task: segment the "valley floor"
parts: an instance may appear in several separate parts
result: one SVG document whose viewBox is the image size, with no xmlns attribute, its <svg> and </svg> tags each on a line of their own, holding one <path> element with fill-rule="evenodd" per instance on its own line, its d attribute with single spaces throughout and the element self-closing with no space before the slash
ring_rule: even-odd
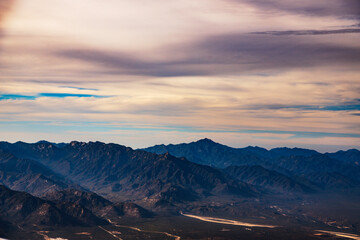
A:
<svg viewBox="0 0 360 240">
<path fill-rule="evenodd" d="M 312 240 L 329 239 L 360 239 L 358 235 L 349 233 L 321 230 L 301 226 L 295 227 L 286 227 L 281 226 L 272 228 L 265 228 L 257 226 L 240 226 L 237 224 L 233 225 L 228 222 L 226 224 L 217 222 L 209 222 L 209 218 L 195 218 L 187 216 L 177 216 L 175 217 L 157 217 L 152 219 L 142 220 L 135 222 L 116 224 L 105 226 L 83 227 L 48 228 L 31 230 L 26 233 L 13 233 L 6 237 L 7 239 L 14 240 L 26 239 L 31 240 L 93 240 L 130 240 L 134 239 L 179 240 L 211 239 L 222 240 L 242 239 L 245 240 L 256 239 L 283 240 L 303 240 L 307 239 Z"/>
</svg>

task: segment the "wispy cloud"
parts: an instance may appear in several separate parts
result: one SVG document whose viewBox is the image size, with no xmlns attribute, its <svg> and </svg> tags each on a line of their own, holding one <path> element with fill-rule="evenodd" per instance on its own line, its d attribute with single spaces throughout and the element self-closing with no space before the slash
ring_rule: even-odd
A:
<svg viewBox="0 0 360 240">
<path fill-rule="evenodd" d="M 100 89 L 92 88 L 86 88 L 80 87 L 66 86 L 59 86 L 62 88 L 67 88 L 71 89 L 84 90 L 97 91 Z"/>
<path fill-rule="evenodd" d="M 280 38 L 270 35 L 265 37 L 260 35 L 248 34 L 231 34 L 227 35 L 212 36 L 180 46 L 171 47 L 167 49 L 167 53 L 170 57 L 165 61 L 161 60 L 150 61 L 136 55 L 127 54 L 97 50 L 87 48 L 76 50 L 61 50 L 55 53 L 57 57 L 61 57 L 69 59 L 75 59 L 93 65 L 100 67 L 100 73 L 128 75 L 137 75 L 167 77 L 172 76 L 199 76 L 216 75 L 225 73 L 230 74 L 248 73 L 260 71 L 287 70 L 297 68 L 336 65 L 343 64 L 348 65 L 358 65 L 360 61 L 360 47 L 352 46 L 345 46 L 314 42 L 305 42 L 301 39 L 290 37 Z M 175 54 L 181 48 L 186 55 L 180 59 L 172 59 L 171 56 Z"/>
<path fill-rule="evenodd" d="M 357 0 L 349 0 L 345 1 L 341 0 L 319 0 L 315 2 L 310 0 L 305 0 L 301 1 L 291 0 L 286 1 L 276 0 L 229 0 L 232 1 L 243 2 L 247 2 L 252 5 L 265 10 L 287 12 L 295 14 L 302 14 L 312 16 L 335 16 L 341 18 L 359 19 L 360 13 L 360 2 Z"/>
<path fill-rule="evenodd" d="M 189 0 L 177 1 L 161 0 L 146 4 L 136 1 L 126 0 L 122 1 L 110 0 L 105 3 L 95 0 L 51 0 L 0 0 L 0 31 L 7 32 L 1 37 L 0 72 L 0 121 L 4 121 L 0 135 L 20 141 L 22 135 L 29 139 L 41 138 L 70 140 L 78 138 L 85 140 L 122 141 L 127 145 L 188 141 L 203 137 L 209 137 L 228 144 L 235 143 L 271 146 L 291 144 L 295 146 L 311 146 L 319 143 L 334 146 L 359 146 L 359 85 L 360 44 L 358 40 L 360 7 L 358 0 L 283 1 L 279 0 Z M 26 120 L 14 127 L 11 123 Z"/>
<path fill-rule="evenodd" d="M 345 46 L 307 41 L 291 37 L 278 38 L 275 36 L 260 36 L 239 34 L 241 35 L 233 34 L 235 35 L 226 35 L 210 37 L 203 40 L 195 44 L 191 49 L 195 56 L 202 56 L 202 58 L 193 58 L 190 62 L 195 63 L 197 59 L 199 63 L 203 63 L 225 65 L 233 65 L 233 68 L 240 71 L 255 70 L 288 69 L 329 65 L 335 65 L 344 64 L 351 65 L 360 63 L 360 47 Z M 225 70 L 227 66 L 222 66 Z"/>
<path fill-rule="evenodd" d="M 3 31 L 4 25 L 6 18 L 11 12 L 16 2 L 16 0 L 1 0 L 0 3 L 0 41 L 3 36 Z M 2 50 L 0 44 L 0 51 Z M 1 41 L 0 43 L 1 45 Z"/>
<path fill-rule="evenodd" d="M 55 53 L 55 56 L 69 59 L 73 59 L 96 65 L 101 67 L 98 71 L 102 74 L 106 73 L 109 74 L 138 75 L 167 77 L 174 76 L 178 76 L 205 75 L 207 72 L 197 68 L 192 69 L 191 65 L 184 68 L 184 65 L 191 63 L 169 59 L 166 61 L 150 61 L 145 59 L 145 57 L 141 57 L 127 53 L 99 50 L 88 48 L 83 49 L 67 49 L 61 50 Z M 95 68 L 93 72 L 97 72 Z"/>
<path fill-rule="evenodd" d="M 347 104 L 329 105 L 318 106 L 314 105 L 296 105 L 276 104 L 272 104 L 256 105 L 244 106 L 250 109 L 268 109 L 272 110 L 285 109 L 297 109 L 301 110 L 322 111 L 360 111 L 360 106 L 359 101 L 354 101 Z"/>
<path fill-rule="evenodd" d="M 258 32 L 254 32 L 254 34 L 262 34 L 279 35 L 277 36 L 286 35 L 320 35 L 339 34 L 358 33 L 360 33 L 360 29 L 358 28 L 343 28 L 345 29 L 326 30 L 302 30 L 290 31 L 292 30 L 286 31 L 274 31 Z"/>
<path fill-rule="evenodd" d="M 16 1 L 14 0 L 1 0 L 0 3 L 0 29 L 1 31 L 2 23 L 5 19 L 5 18 L 11 11 Z"/>
</svg>

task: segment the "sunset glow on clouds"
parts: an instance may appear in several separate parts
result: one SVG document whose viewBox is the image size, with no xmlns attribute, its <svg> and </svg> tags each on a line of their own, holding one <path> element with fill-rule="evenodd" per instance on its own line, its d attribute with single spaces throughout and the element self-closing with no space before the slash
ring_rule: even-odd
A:
<svg viewBox="0 0 360 240">
<path fill-rule="evenodd" d="M 20 140 L 33 142 L 43 139 L 57 142 L 73 140 L 115 142 L 133 147 L 143 147 L 161 143 L 176 143 L 195 140 L 205 137 L 236 147 L 255 145 L 266 147 L 285 146 L 304 147 L 327 151 L 360 147 L 360 3 L 356 0 L 285 1 L 275 0 L 254 0 L 147 1 L 43 0 L 0 0 L 0 126 L 1 140 L 12 141 Z"/>
</svg>

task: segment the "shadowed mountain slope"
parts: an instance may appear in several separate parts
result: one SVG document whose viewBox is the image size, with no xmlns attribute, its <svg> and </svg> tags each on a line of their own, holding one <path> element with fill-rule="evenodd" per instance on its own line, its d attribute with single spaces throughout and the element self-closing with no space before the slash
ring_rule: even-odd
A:
<svg viewBox="0 0 360 240">
<path fill-rule="evenodd" d="M 297 148 L 275 148 L 271 150 L 267 150 L 259 147 L 233 148 L 214 142 L 209 139 L 203 139 L 195 142 L 173 145 L 158 145 L 144 149 L 144 150 L 155 153 L 163 153 L 168 152 L 178 157 L 185 157 L 191 161 L 206 165 L 222 168 L 233 166 L 249 166 L 241 175 L 240 179 L 245 182 L 250 183 L 262 182 L 262 186 L 271 188 L 275 185 L 282 186 L 284 178 L 280 181 L 279 173 L 293 181 L 301 180 L 298 184 L 303 185 L 302 180 L 323 189 L 349 188 L 356 187 L 360 180 L 360 168 L 357 163 L 359 162 L 359 150 L 340 151 L 332 154 L 322 154 L 312 150 Z M 286 183 L 284 189 L 293 186 L 298 190 L 302 191 L 299 185 L 290 184 L 285 187 Z M 250 167 L 255 165 L 262 166 L 265 170 L 254 167 Z M 250 179 L 245 179 L 246 175 Z M 280 182 L 275 183 L 275 179 Z M 255 175 L 257 180 L 254 179 Z"/>
<path fill-rule="evenodd" d="M 55 226 L 86 225 L 107 224 L 107 222 L 93 215 L 90 211 L 75 203 L 64 203 L 58 204 L 38 198 L 24 192 L 13 191 L 0 184 L 0 215 L 2 219 L 12 223 L 23 225 L 38 225 Z"/>
<path fill-rule="evenodd" d="M 33 160 L 17 158 L 12 154 L 4 151 L 0 149 L 0 184 L 7 186 L 14 190 L 25 191 L 32 194 L 36 196 L 40 196 L 50 191 L 54 191 L 64 189 L 71 186 L 76 188 L 76 186 L 70 183 L 70 182 L 43 165 Z"/>
<path fill-rule="evenodd" d="M 275 171 L 266 169 L 260 166 L 233 166 L 225 168 L 224 170 L 234 177 L 238 178 L 240 180 L 253 185 L 259 186 L 270 189 L 277 192 L 284 192 L 282 191 L 309 193 L 314 191 L 312 188 L 289 177 L 283 174 L 279 173 Z"/>
<path fill-rule="evenodd" d="M 93 213 L 99 217 L 109 219 L 115 221 L 119 218 L 123 217 L 144 218 L 153 216 L 153 213 L 133 203 L 127 202 L 113 203 L 106 199 L 92 192 L 86 192 L 78 190 L 72 189 L 67 189 L 60 191 L 54 192 L 50 192 L 44 196 L 44 198 L 53 202 L 60 203 L 68 202 L 77 204 L 89 210 Z"/>
<path fill-rule="evenodd" d="M 351 150 L 344 151 L 340 151 L 333 153 L 326 153 L 326 155 L 330 157 L 341 161 L 359 166 L 360 164 L 360 151 L 356 149 L 349 149 Z"/>
<path fill-rule="evenodd" d="M 196 164 L 183 159 L 177 158 L 169 154 L 159 155 L 143 151 L 136 150 L 116 144 L 106 144 L 99 142 L 73 142 L 60 147 L 44 141 L 33 144 L 28 144 L 20 142 L 13 144 L 1 142 L 0 147 L 19 157 L 27 158 L 39 162 L 64 177 L 90 190 L 111 198 L 141 199 L 145 197 L 160 197 L 171 198 L 175 201 L 183 201 L 181 191 L 186 191 L 189 195 L 199 197 L 220 194 L 225 194 L 249 197 L 255 195 L 254 189 L 246 184 L 234 179 L 222 171 L 206 166 Z"/>
<path fill-rule="evenodd" d="M 212 141 L 212 140 L 206 138 L 196 142 L 186 143 L 174 145 L 173 144 L 167 145 L 157 145 L 153 147 L 146 148 L 143 150 L 150 152 L 158 154 L 163 154 L 167 152 L 177 157 L 184 157 L 190 161 L 200 164 L 212 166 L 222 168 L 227 167 L 233 165 L 242 165 L 253 164 L 261 163 L 262 159 L 260 154 L 255 154 L 250 151 L 232 148 Z"/>
</svg>

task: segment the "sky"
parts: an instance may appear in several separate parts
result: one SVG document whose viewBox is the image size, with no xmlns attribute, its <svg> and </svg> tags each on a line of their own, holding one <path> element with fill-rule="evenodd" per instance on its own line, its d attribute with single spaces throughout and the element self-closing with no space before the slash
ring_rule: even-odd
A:
<svg viewBox="0 0 360 240">
<path fill-rule="evenodd" d="M 160 144 L 190 142 L 206 137 L 234 147 L 257 146 L 268 148 L 287 146 L 309 148 L 324 152 L 360 148 L 360 0 L 354 0 L 196 0 L 158 0 L 154 1 L 144 0 L 0 0 L 0 140 L 13 142 L 20 141 L 33 142 L 44 140 L 55 142 L 86 141 L 113 142 L 136 148 Z"/>
</svg>

